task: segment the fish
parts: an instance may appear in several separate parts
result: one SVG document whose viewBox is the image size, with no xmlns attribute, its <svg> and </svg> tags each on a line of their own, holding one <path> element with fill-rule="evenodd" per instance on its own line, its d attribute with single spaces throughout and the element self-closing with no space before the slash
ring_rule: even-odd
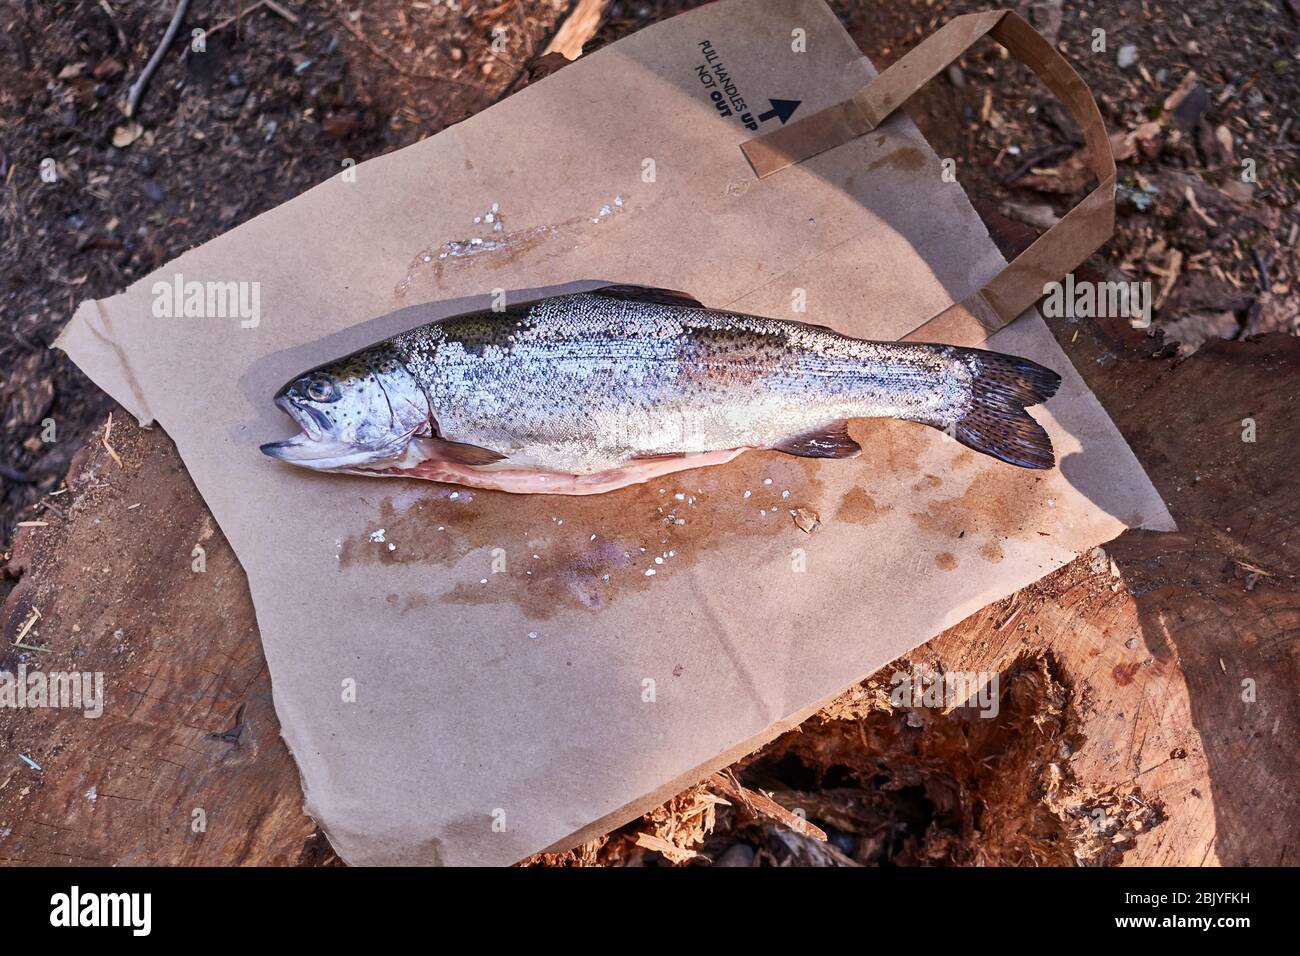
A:
<svg viewBox="0 0 1300 956">
<path fill-rule="evenodd" d="M 688 469 L 724 464 L 751 449 L 770 449 L 809 459 L 850 459 L 863 453 L 847 429 L 853 418 L 895 418 L 938 428 L 973 450 L 1022 468 L 1047 469 L 1056 464 L 1051 439 L 1025 408 L 1051 399 L 1060 384 L 1059 374 L 1026 358 L 939 343 L 877 342 L 850 337 L 823 326 L 707 308 L 687 293 L 644 286 L 615 285 L 434 321 L 296 376 L 275 394 L 274 402 L 301 429 L 296 436 L 260 446 L 267 456 L 305 469 L 380 477 L 411 477 L 515 493 L 598 494 Z"/>
</svg>

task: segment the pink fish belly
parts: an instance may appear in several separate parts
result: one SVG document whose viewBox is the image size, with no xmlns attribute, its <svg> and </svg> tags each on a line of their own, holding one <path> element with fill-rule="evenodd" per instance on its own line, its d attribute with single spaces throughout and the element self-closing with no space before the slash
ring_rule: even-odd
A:
<svg viewBox="0 0 1300 956">
<path fill-rule="evenodd" d="M 750 449 L 737 448 L 682 456 L 630 461 L 615 468 L 583 475 L 496 465 L 488 468 L 432 459 L 408 467 L 380 469 L 353 472 L 370 476 L 415 478 L 519 494 L 595 495 L 600 494 L 677 472 L 727 463 Z"/>
</svg>

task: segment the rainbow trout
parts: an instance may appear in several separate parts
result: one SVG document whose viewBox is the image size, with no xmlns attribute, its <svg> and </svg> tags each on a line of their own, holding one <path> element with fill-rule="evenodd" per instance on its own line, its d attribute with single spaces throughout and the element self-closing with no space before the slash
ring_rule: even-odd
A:
<svg viewBox="0 0 1300 956">
<path fill-rule="evenodd" d="M 682 293 L 636 286 L 611 286 L 591 292 L 553 297 L 500 312 L 473 313 L 427 324 L 300 375 L 279 391 L 274 400 L 302 429 L 296 437 L 261 446 L 265 455 L 310 469 L 376 476 L 415 477 L 520 493 L 595 494 L 676 471 L 723 463 L 750 449 L 771 449 L 809 458 L 851 458 L 862 451 L 846 430 L 850 418 L 902 418 L 944 430 L 962 444 L 1016 466 L 1043 469 L 1055 464 L 1050 438 L 1024 408 L 1052 397 L 1061 380 L 1056 373 L 1024 358 L 948 345 L 865 341 L 844 336 L 824 327 L 709 309 Z"/>
</svg>

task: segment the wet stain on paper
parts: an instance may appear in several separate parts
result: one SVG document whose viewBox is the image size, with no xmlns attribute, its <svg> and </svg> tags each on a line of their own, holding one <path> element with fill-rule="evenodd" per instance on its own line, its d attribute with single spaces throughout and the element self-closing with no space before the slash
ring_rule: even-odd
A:
<svg viewBox="0 0 1300 956">
<path fill-rule="evenodd" d="M 566 249 L 575 246 L 581 234 L 589 228 L 597 228 L 627 210 L 625 197 L 618 195 L 607 202 L 596 203 L 590 213 L 571 217 L 555 224 L 540 224 L 511 231 L 506 224 L 506 214 L 496 202 L 470 223 L 465 237 L 446 240 L 420 250 L 412 259 L 405 274 L 394 289 L 394 299 L 405 300 L 414 286 L 427 281 L 436 289 L 447 268 L 471 265 L 494 269 L 511 264 L 521 255 L 551 242 L 560 241 Z"/>
<path fill-rule="evenodd" d="M 808 538 L 792 523 L 790 512 L 801 507 L 817 509 L 823 490 L 805 461 L 776 453 L 749 453 L 729 465 L 683 472 L 599 496 L 520 495 L 425 482 L 402 482 L 400 491 L 383 497 L 370 527 L 342 543 L 338 562 L 341 570 L 360 564 L 431 565 L 464 569 L 461 579 L 442 594 L 389 595 L 388 600 L 404 612 L 433 602 L 474 605 L 514 602 L 529 618 L 546 619 L 561 609 L 599 610 L 626 595 L 645 592 L 737 538 L 785 540 L 792 546 L 807 547 Z"/>
<path fill-rule="evenodd" d="M 913 497 L 885 499 L 872 485 L 920 488 L 923 499 L 946 482 L 918 470 L 922 444 L 909 424 L 868 420 L 852 423 L 851 434 L 865 447 L 862 458 L 843 462 L 797 458 L 774 452 L 748 452 L 727 465 L 682 472 L 598 496 L 518 495 L 430 482 L 395 480 L 367 498 L 376 502 L 376 513 L 364 531 L 340 543 L 338 565 L 342 573 L 357 565 L 432 566 L 454 568 L 454 584 L 446 585 L 446 574 L 429 591 L 390 595 L 388 601 L 404 613 L 436 603 L 470 605 L 515 604 L 530 619 L 548 619 L 563 610 L 600 610 L 629 595 L 642 594 L 714 554 L 725 553 L 727 562 L 764 561 L 784 561 L 792 548 L 815 548 L 819 539 L 800 530 L 791 513 L 803 509 L 865 528 L 898 510 L 924 529 L 957 539 L 972 533 L 988 538 L 1012 534 L 1036 507 L 1036 475 L 1009 468 L 979 468 L 972 453 L 955 455 L 951 473 L 959 484 L 972 474 L 964 494 L 919 502 Z M 822 478 L 848 469 L 854 483 L 834 503 Z M 990 539 L 980 548 L 980 556 L 991 563 L 1002 559 L 1002 547 Z M 934 559 L 941 570 L 954 570 L 960 562 L 956 554 L 945 550 Z"/>
<path fill-rule="evenodd" d="M 862 488 L 852 488 L 842 498 L 835 513 L 836 519 L 866 525 L 872 523 L 884 514 L 892 510 L 892 505 L 881 505 Z"/>
<path fill-rule="evenodd" d="M 954 538 L 972 533 L 990 537 L 994 535 L 1007 535 L 1022 531 L 1029 514 L 1038 511 L 1037 486 L 1042 479 L 1032 471 L 994 464 L 977 470 L 963 494 L 928 501 L 924 511 L 913 511 L 910 516 L 921 529 Z"/>
<path fill-rule="evenodd" d="M 870 164 L 868 170 L 875 170 L 883 166 L 910 171 L 914 171 L 923 168 L 927 162 L 926 156 L 920 149 L 913 147 L 902 147 L 881 157 Z"/>
<path fill-rule="evenodd" d="M 912 490 L 916 492 L 922 492 L 931 491 L 941 486 L 943 481 L 937 476 L 927 473 L 919 480 L 912 485 Z"/>
<path fill-rule="evenodd" d="M 856 462 L 869 462 L 870 468 L 877 473 L 887 471 L 905 475 L 920 474 L 919 458 L 923 445 L 918 436 L 927 426 L 886 419 L 864 419 L 852 422 L 850 435 L 862 446 L 864 453 Z"/>
</svg>

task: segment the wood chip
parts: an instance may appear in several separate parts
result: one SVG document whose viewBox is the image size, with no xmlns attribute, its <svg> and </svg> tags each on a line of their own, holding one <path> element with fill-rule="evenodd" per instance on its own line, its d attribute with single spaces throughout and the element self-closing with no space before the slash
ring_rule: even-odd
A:
<svg viewBox="0 0 1300 956">
<path fill-rule="evenodd" d="M 19 644 L 42 616 L 38 609 L 33 605 L 26 621 L 15 638 L 14 644 Z"/>
<path fill-rule="evenodd" d="M 641 832 L 637 834 L 635 842 L 637 846 L 659 852 L 671 862 L 676 863 L 684 863 L 700 855 L 694 850 L 677 846 L 662 838 L 645 832 Z"/>
<path fill-rule="evenodd" d="M 543 55 L 558 52 L 569 60 L 577 59 L 582 53 L 584 45 L 592 39 L 598 31 L 612 0 L 580 0 L 565 19 L 544 51 Z"/>
<path fill-rule="evenodd" d="M 141 124 L 133 122 L 125 124 L 114 129 L 111 141 L 113 146 L 120 149 L 130 145 L 140 138 L 144 131 Z"/>
<path fill-rule="evenodd" d="M 811 837 L 826 843 L 827 837 L 824 831 L 809 822 L 803 817 L 788 810 L 761 792 L 750 790 L 739 783 L 728 771 L 717 773 L 709 780 L 709 785 L 721 791 L 756 817 L 771 819 L 802 835 Z"/>
<path fill-rule="evenodd" d="M 109 442 L 113 421 L 113 417 L 112 412 L 109 412 L 102 440 L 102 444 L 110 456 L 120 468 L 124 467 L 121 458 Z"/>
<path fill-rule="evenodd" d="M 810 534 L 816 531 L 820 524 L 820 518 L 818 514 L 806 508 L 800 507 L 791 512 L 794 523 L 804 532 Z"/>
<path fill-rule="evenodd" d="M 1189 71 L 1183 78 L 1176 89 L 1164 100 L 1163 107 L 1167 113 L 1173 113 L 1185 101 L 1195 87 L 1198 81 L 1198 74 L 1194 71 Z"/>
<path fill-rule="evenodd" d="M 272 0 L 261 0 L 261 4 L 289 22 L 295 25 L 299 23 L 299 17 L 295 14 Z"/>
<path fill-rule="evenodd" d="M 1217 227 L 1218 223 L 1200 206 L 1196 199 L 1194 192 L 1190 185 L 1184 188 L 1184 196 L 1193 212 L 1207 224 L 1212 227 Z"/>
<path fill-rule="evenodd" d="M 1000 632 L 1006 629 L 1019 617 L 1023 610 L 1023 605 L 1017 604 L 1005 618 L 1001 623 L 997 625 L 995 629 Z"/>
</svg>

